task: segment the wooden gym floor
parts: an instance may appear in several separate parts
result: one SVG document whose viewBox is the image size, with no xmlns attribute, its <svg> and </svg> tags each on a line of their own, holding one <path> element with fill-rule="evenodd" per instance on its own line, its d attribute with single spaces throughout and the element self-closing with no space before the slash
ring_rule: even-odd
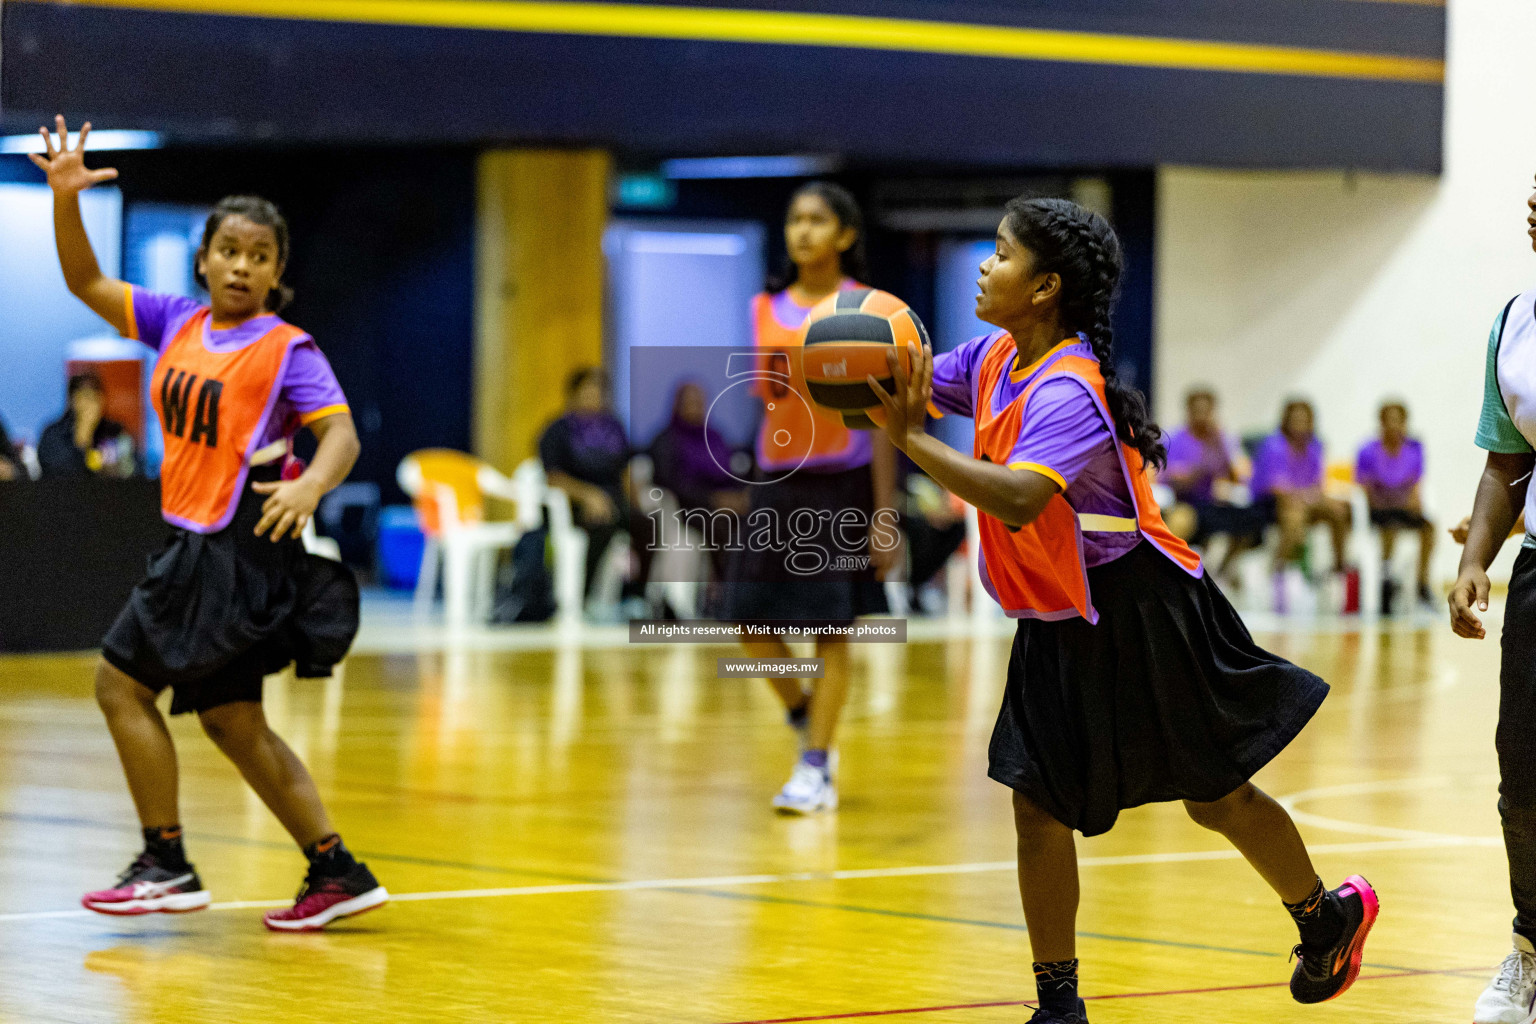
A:
<svg viewBox="0 0 1536 1024">
<path fill-rule="evenodd" d="M 949 639 L 856 648 L 856 678 L 842 740 L 842 811 L 820 819 L 777 819 L 767 805 L 793 761 L 794 743 L 765 684 L 714 679 L 716 648 L 533 645 L 526 649 L 361 653 L 331 683 L 268 682 L 267 713 L 313 769 L 345 837 L 397 897 L 390 907 L 318 935 L 268 935 L 260 912 L 291 897 L 303 875 L 302 857 L 189 718 L 176 719 L 189 850 L 216 902 L 208 913 L 116 920 L 78 910 L 79 893 L 108 884 L 137 851 L 137 828 L 109 738 L 90 695 L 91 658 L 77 656 L 0 659 L 0 1020 L 20 1022 L 616 1022 L 911 1021 L 915 1024 L 1021 1022 L 1030 1015 L 1030 955 L 1014 884 L 1008 792 L 985 777 L 986 745 L 1000 696 L 1008 639 L 959 632 Z M 1261 633 L 1261 641 L 1329 678 L 1335 689 L 1314 724 L 1256 781 L 1292 805 L 1330 885 L 1357 871 L 1377 885 L 1384 904 L 1360 984 L 1335 1005 L 1296 1007 L 1285 992 L 1294 932 L 1274 897 L 1231 850 L 1166 804 L 1126 812 L 1111 835 L 1084 842 L 1080 957 L 1093 1022 L 1468 1021 L 1473 1000 L 1509 946 L 1509 900 L 1494 802 L 1498 643 L 1458 641 L 1436 620 L 1429 626 Z"/>
</svg>

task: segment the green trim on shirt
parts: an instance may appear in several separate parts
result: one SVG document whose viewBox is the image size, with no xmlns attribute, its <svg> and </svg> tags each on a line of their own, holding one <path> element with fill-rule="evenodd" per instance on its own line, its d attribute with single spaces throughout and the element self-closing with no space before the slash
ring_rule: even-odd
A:
<svg viewBox="0 0 1536 1024">
<path fill-rule="evenodd" d="M 1491 452 L 1505 454 L 1524 454 L 1536 451 L 1515 425 L 1510 417 L 1498 382 L 1497 362 L 1502 332 L 1509 310 L 1513 304 L 1513 299 L 1501 312 L 1494 322 L 1489 338 L 1486 361 L 1484 398 L 1475 439 L 1476 446 Z"/>
</svg>

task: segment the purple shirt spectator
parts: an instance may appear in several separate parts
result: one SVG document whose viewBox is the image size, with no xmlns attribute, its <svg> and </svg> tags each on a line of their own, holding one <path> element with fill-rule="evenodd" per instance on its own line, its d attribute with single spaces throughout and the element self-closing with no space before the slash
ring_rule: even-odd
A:
<svg viewBox="0 0 1536 1024">
<path fill-rule="evenodd" d="M 1423 476 L 1424 458 L 1422 443 L 1413 439 L 1406 439 L 1396 454 L 1391 454 L 1379 438 L 1364 445 L 1358 455 L 1356 467 L 1356 480 L 1366 491 L 1372 509 L 1405 509 L 1412 505 L 1416 487 Z"/>
<path fill-rule="evenodd" d="M 1297 451 L 1282 432 L 1278 431 L 1264 439 L 1255 455 L 1252 488 L 1254 495 L 1272 496 L 1277 490 L 1307 490 L 1321 488 L 1324 477 L 1324 451 L 1321 441 L 1315 437 L 1309 440 L 1302 451 Z"/>
<path fill-rule="evenodd" d="M 279 385 L 279 393 L 263 437 L 253 451 L 293 435 L 299 428 L 327 415 L 349 412 L 346 398 L 330 366 L 311 336 L 305 334 L 292 350 Z M 129 335 L 160 353 L 191 317 L 204 307 L 194 299 L 130 287 Z M 280 321 L 276 314 L 265 314 L 228 328 L 215 329 L 210 322 L 203 341 L 209 352 L 231 352 L 250 344 L 272 330 Z"/>
<path fill-rule="evenodd" d="M 1061 486 L 1067 501 L 1079 513 L 1132 518 L 1135 512 L 1114 436 L 1092 392 L 1077 377 L 1063 376 L 1043 382 L 1028 399 L 1021 418 L 1019 437 L 1009 457 L 1008 465 L 1040 472 Z M 934 356 L 934 404 L 943 412 L 972 416 L 976 401 L 984 400 L 974 394 L 977 368 L 992 344 L 1013 344 L 1002 331 L 969 341 L 950 352 Z M 998 411 L 1019 398 L 1057 353 L 1093 359 L 1092 347 L 1084 340 L 1059 346 L 1032 366 L 1007 374 L 986 399 Z M 1139 532 L 1083 534 L 1085 565 L 1091 567 L 1111 562 L 1134 548 L 1141 540 Z"/>
<path fill-rule="evenodd" d="M 1167 444 L 1167 461 L 1165 476 L 1170 484 L 1173 477 L 1185 477 L 1184 481 L 1173 485 L 1178 500 L 1197 505 L 1207 505 L 1215 502 L 1214 485 L 1217 480 L 1231 479 L 1236 461 L 1236 448 L 1229 435 L 1219 432 L 1213 437 L 1202 439 L 1187 428 L 1181 428 L 1170 435 Z"/>
<path fill-rule="evenodd" d="M 657 484 L 672 491 L 684 509 L 713 507 L 711 497 L 714 491 L 738 489 L 742 484 L 721 466 L 721 462 L 730 459 L 731 448 L 720 434 L 706 425 L 691 423 L 675 412 L 670 423 L 652 443 L 650 450 L 654 465 L 654 478 Z"/>
</svg>

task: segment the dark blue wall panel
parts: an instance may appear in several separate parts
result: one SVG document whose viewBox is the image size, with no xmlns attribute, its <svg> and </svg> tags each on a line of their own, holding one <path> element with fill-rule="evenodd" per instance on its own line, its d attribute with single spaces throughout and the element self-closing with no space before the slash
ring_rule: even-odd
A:
<svg viewBox="0 0 1536 1024">
<path fill-rule="evenodd" d="M 27 2 L 5 4 L 0 99 L 6 130 L 22 130 L 57 109 L 115 126 L 167 129 L 188 140 L 264 139 L 323 143 L 397 141 L 458 143 L 551 142 L 675 152 L 828 151 L 864 159 L 1002 166 L 1143 167 L 1163 163 L 1267 167 L 1338 167 L 1438 171 L 1441 157 L 1441 83 L 1182 70 L 839 48 L 383 26 L 123 11 Z M 1350 0 L 1233 3 L 1112 0 L 943 5 L 930 0 L 857 4 L 860 11 L 986 18 L 995 23 L 1175 34 L 1435 58 L 1443 54 L 1443 8 Z"/>
</svg>

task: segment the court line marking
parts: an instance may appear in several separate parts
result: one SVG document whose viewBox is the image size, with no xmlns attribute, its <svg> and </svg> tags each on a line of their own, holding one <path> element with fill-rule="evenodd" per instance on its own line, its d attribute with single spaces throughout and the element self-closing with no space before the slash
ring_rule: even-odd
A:
<svg viewBox="0 0 1536 1024">
<path fill-rule="evenodd" d="M 77 0 L 79 6 L 273 19 L 574 35 L 828 47 L 1153 68 L 1444 84 L 1445 59 L 1303 47 L 840 14 L 639 3 L 570 2 L 566 0 Z"/>
<path fill-rule="evenodd" d="M 356 856 L 363 861 L 377 861 L 468 872 L 550 878 L 573 882 L 612 881 L 608 878 L 525 867 L 490 865 L 368 850 L 353 850 Z M 125 824 L 87 818 L 4 811 L 0 811 L 0 821 L 12 821 L 27 824 L 94 829 L 119 833 L 124 832 Z M 295 848 L 291 841 L 267 840 L 243 836 L 232 836 L 195 830 L 187 833 L 188 839 L 196 843 L 210 843 L 292 853 Z"/>
<path fill-rule="evenodd" d="M 393 902 L 409 902 L 668 890 L 692 890 L 792 883 L 971 874 L 1017 870 L 1015 860 L 1002 861 L 786 873 L 574 883 L 398 893 L 391 896 Z M 1240 852 L 1230 849 L 1080 858 L 1080 868 L 1183 863 L 1242 859 Z M 1308 847 L 1313 854 L 1387 851 L 1482 845 L 1464 837 L 1437 837 L 1316 845 Z M 83 908 L 75 910 L 0 912 L 0 923 L 7 922 L 97 916 Z M 291 899 L 213 902 L 208 910 L 266 909 L 291 905 Z"/>
<path fill-rule="evenodd" d="M 675 889 L 666 891 L 684 895 L 699 895 L 743 901 L 788 905 L 931 922 L 1023 932 L 1028 930 L 1023 921 L 1005 922 L 955 917 L 894 909 L 817 901 L 757 893 L 702 889 Z M 1077 937 L 1086 939 L 1269 958 L 1277 958 L 1287 955 L 1281 952 L 1222 946 L 1148 937 L 1084 931 L 1077 931 Z M 1364 967 L 1386 971 L 1413 970 L 1396 964 L 1366 963 Z"/>
<path fill-rule="evenodd" d="M 778 1018 L 730 1022 L 730 1024 L 801 1024 L 812 1022 L 927 1013 L 972 1009 L 1011 1007 L 1015 1006 L 1034 1007 L 1037 1003 L 1027 1000 L 1007 1000 L 922 1007 L 867 1011 L 855 1011 L 832 1014 Z M 1082 997 L 1085 1002 L 1124 999 L 1134 999 L 1244 991 L 1288 987 L 1289 981 L 1222 986 L 1190 989 L 1101 994 Z M 1359 976 L 1357 982 L 1437 975 L 1461 975 L 1487 968 L 1461 968 L 1459 969 L 1409 970 Z"/>
<path fill-rule="evenodd" d="M 1287 811 L 1296 823 L 1334 831 L 1399 840 L 1457 840 L 1461 845 L 1504 848 L 1503 837 L 1471 836 L 1398 828 L 1329 817 L 1301 810 L 1297 807 L 1301 802 L 1338 797 L 1363 796 L 1417 789 L 1421 790 L 1449 788 L 1453 785 L 1475 782 L 1498 783 L 1498 775 L 1480 775 L 1471 776 L 1437 776 L 1374 780 L 1318 787 L 1276 798 L 1277 802 Z"/>
</svg>

